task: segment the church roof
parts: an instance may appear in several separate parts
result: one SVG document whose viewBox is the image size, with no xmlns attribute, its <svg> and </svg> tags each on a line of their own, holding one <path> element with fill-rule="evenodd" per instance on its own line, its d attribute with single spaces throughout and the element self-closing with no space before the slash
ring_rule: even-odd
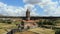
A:
<svg viewBox="0 0 60 34">
<path fill-rule="evenodd" d="M 31 23 L 35 23 L 35 21 L 33 20 L 27 20 L 29 21 L 25 20 L 24 21 L 24 22 Z"/>
</svg>

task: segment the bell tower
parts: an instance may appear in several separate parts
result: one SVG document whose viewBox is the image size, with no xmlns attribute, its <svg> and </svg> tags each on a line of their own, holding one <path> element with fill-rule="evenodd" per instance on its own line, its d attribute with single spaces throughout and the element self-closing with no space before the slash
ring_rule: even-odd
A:
<svg viewBox="0 0 60 34">
<path fill-rule="evenodd" d="M 30 12 L 27 8 L 26 15 L 26 20 L 30 20 Z"/>
</svg>

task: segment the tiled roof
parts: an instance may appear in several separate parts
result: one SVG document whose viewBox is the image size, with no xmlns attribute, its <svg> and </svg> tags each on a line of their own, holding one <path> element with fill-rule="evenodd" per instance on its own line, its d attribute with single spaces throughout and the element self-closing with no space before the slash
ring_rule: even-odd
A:
<svg viewBox="0 0 60 34">
<path fill-rule="evenodd" d="M 31 23 L 35 23 L 35 21 L 33 20 L 27 20 L 29 21 L 25 20 L 24 21 L 24 22 Z"/>
</svg>

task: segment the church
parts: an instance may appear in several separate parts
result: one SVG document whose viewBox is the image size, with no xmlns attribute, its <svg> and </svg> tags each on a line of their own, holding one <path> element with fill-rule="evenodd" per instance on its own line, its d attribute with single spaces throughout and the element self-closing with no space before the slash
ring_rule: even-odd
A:
<svg viewBox="0 0 60 34">
<path fill-rule="evenodd" d="M 30 12 L 27 8 L 26 15 L 26 16 L 25 20 L 21 20 L 24 22 L 24 26 L 25 30 L 27 28 L 34 28 L 38 27 L 38 26 L 35 20 L 31 20 L 30 16 Z"/>
</svg>

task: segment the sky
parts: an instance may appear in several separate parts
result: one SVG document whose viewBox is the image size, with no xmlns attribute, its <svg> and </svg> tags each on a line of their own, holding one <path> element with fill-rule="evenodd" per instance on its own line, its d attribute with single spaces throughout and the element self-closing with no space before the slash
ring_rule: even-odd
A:
<svg viewBox="0 0 60 34">
<path fill-rule="evenodd" d="M 1 15 L 12 16 L 25 16 L 26 14 L 26 10 L 28 9 L 30 11 L 30 15 L 33 16 L 60 16 L 60 0 L 0 0 L 0 13 Z"/>
</svg>

